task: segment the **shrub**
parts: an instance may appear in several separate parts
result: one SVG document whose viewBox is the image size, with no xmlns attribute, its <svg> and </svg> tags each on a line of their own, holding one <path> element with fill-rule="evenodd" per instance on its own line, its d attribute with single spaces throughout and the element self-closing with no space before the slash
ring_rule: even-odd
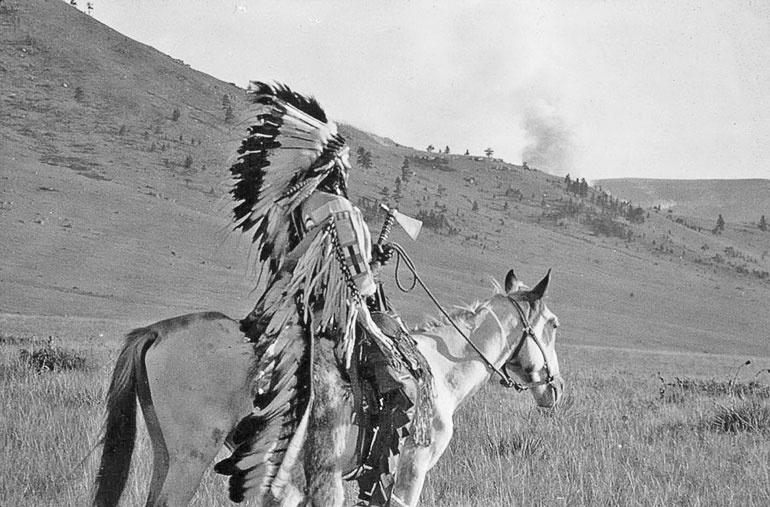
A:
<svg viewBox="0 0 770 507">
<path fill-rule="evenodd" d="M 627 228 L 623 223 L 613 220 L 613 218 L 607 215 L 601 215 L 590 218 L 588 222 L 589 227 L 595 235 L 602 235 L 612 237 L 618 237 L 624 239 L 628 237 L 627 232 Z"/>
<path fill-rule="evenodd" d="M 84 370 L 86 367 L 86 358 L 74 350 L 58 347 L 54 347 L 50 338 L 48 344 L 43 348 L 35 350 L 19 350 L 19 358 L 21 363 L 38 372 L 46 371 L 69 370 Z"/>
<path fill-rule="evenodd" d="M 177 108 L 175 108 L 172 113 L 171 119 L 173 120 L 171 121 L 178 121 L 181 115 L 180 110 Z"/>
<path fill-rule="evenodd" d="M 733 380 L 721 381 L 715 379 L 705 380 L 677 377 L 671 382 L 667 382 L 661 377 L 660 397 L 665 401 L 674 402 L 680 401 L 687 395 L 702 395 L 714 397 L 721 396 L 732 396 L 740 398 L 752 397 L 762 399 L 770 399 L 770 387 L 755 381 L 740 383 Z"/>
<path fill-rule="evenodd" d="M 717 413 L 712 417 L 705 421 L 707 427 L 713 431 L 729 433 L 747 432 L 770 433 L 770 406 L 757 400 L 752 400 L 748 401 L 743 401 L 732 406 L 719 406 Z"/>
<path fill-rule="evenodd" d="M 183 163 L 183 167 L 187 169 L 189 169 L 193 164 L 193 158 L 192 156 L 188 154 L 184 160 Z"/>
</svg>

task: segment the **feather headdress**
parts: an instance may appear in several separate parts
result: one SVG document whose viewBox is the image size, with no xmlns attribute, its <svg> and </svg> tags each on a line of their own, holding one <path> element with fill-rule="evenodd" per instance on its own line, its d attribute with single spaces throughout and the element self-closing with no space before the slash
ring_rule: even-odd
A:
<svg viewBox="0 0 770 507">
<path fill-rule="evenodd" d="M 231 192 L 237 203 L 233 211 L 236 230 L 253 231 L 252 237 L 260 261 L 270 260 L 270 277 L 284 276 L 278 283 L 270 284 L 254 310 L 264 324 L 256 348 L 255 411 L 239 422 L 231 437 L 233 454 L 215 466 L 216 471 L 230 476 L 230 498 L 237 503 L 247 497 L 280 497 L 304 440 L 313 398 L 311 364 L 312 331 L 306 327 L 311 296 L 316 295 L 327 302 L 321 323 L 330 326 L 340 322 L 353 322 L 355 317 L 348 308 L 348 289 L 340 266 L 333 254 L 332 223 L 317 229 L 312 239 L 294 259 L 296 263 L 290 273 L 282 272 L 281 267 L 300 241 L 296 212 L 321 184 L 336 171 L 348 171 L 348 147 L 315 99 L 299 95 L 285 86 L 252 82 L 247 92 L 256 106 L 253 113 L 255 121 L 238 150 L 240 157 L 230 169 L 236 181 Z M 298 302 L 304 310 L 303 316 L 298 313 Z"/>
<path fill-rule="evenodd" d="M 314 98 L 302 96 L 283 85 L 272 85 L 252 81 L 247 91 L 256 108 L 254 112 L 256 123 L 249 128 L 249 135 L 243 141 L 238 151 L 239 159 L 230 169 L 236 181 L 231 193 L 236 201 L 240 201 L 233 210 L 236 229 L 247 231 L 254 230 L 252 240 L 256 245 L 260 262 L 271 258 L 277 270 L 296 239 L 291 237 L 291 222 L 294 211 L 335 168 L 346 172 L 349 168 L 348 155 L 349 149 L 343 137 L 337 133 L 336 124 L 328 120 L 324 111 Z"/>
</svg>

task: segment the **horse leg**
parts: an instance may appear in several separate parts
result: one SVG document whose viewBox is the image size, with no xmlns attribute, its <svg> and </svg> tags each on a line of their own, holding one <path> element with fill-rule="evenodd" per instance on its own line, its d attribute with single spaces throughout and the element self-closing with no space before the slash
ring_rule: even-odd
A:
<svg viewBox="0 0 770 507">
<path fill-rule="evenodd" d="M 291 483 L 287 483 L 284 487 L 282 498 L 277 503 L 279 507 L 298 507 L 305 499 L 304 495 L 295 485 Z"/>
<path fill-rule="evenodd" d="M 423 488 L 425 479 L 431 459 L 431 447 L 418 448 L 410 443 L 405 445 L 400 453 L 395 478 L 395 482 L 391 491 L 389 505 L 393 507 L 409 507 L 416 506 Z"/>
<path fill-rule="evenodd" d="M 153 447 L 153 472 L 146 507 L 187 505 L 194 495 L 204 473 L 222 446 L 228 430 L 223 423 L 219 429 L 204 428 L 193 425 L 182 427 L 175 422 L 173 430 L 166 419 L 165 432 L 172 434 L 185 434 L 183 439 L 171 439 L 171 445 L 167 447 L 164 432 L 150 400 L 142 396 L 140 391 L 140 400 Z M 183 417 L 190 415 L 182 413 L 175 415 Z M 205 407 L 198 407 L 198 410 L 205 410 Z"/>
<path fill-rule="evenodd" d="M 453 434 L 453 426 L 451 415 L 444 417 L 437 412 L 434 422 L 434 432 L 433 441 L 429 447 L 416 447 L 411 439 L 407 439 L 400 453 L 396 469 L 395 480 L 391 493 L 389 505 L 393 507 L 413 507 L 417 505 L 422 491 L 427 473 L 436 463 L 448 446 Z"/>
<path fill-rule="evenodd" d="M 154 471 L 147 506 L 166 506 L 187 505 L 194 495 L 204 472 L 214 459 L 237 420 L 251 410 L 251 396 L 248 387 L 253 354 L 252 344 L 245 343 L 236 323 L 228 319 L 199 320 L 166 335 L 147 351 L 145 358 L 146 386 L 138 392 L 154 449 Z"/>
<path fill-rule="evenodd" d="M 342 477 L 342 457 L 345 450 L 346 438 L 350 425 L 350 407 L 349 394 L 344 386 L 336 365 L 331 344 L 328 340 L 319 340 L 316 344 L 316 360 L 314 366 L 313 384 L 315 395 L 315 400 L 312 408 L 305 448 L 305 469 L 307 477 L 307 505 L 328 507 L 342 506 L 344 501 L 344 491 Z"/>
</svg>

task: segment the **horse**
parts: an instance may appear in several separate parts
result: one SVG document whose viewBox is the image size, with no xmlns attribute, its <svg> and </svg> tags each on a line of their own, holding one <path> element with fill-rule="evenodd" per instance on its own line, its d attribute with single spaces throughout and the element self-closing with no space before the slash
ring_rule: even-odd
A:
<svg viewBox="0 0 770 507">
<path fill-rule="evenodd" d="M 153 469 L 146 506 L 186 505 L 193 497 L 204 473 L 222 448 L 239 419 L 253 410 L 254 346 L 241 331 L 239 322 L 219 312 L 203 312 L 172 318 L 129 332 L 118 356 L 107 395 L 102 455 L 94 486 L 93 506 L 117 506 L 128 477 L 136 432 L 136 399 L 141 407 L 153 448 Z M 417 329 L 412 334 L 434 375 L 433 441 L 427 446 L 418 446 L 407 436 L 402 443 L 395 468 L 389 505 L 414 506 L 418 502 L 427 472 L 434 466 L 447 447 L 453 435 L 453 414 L 496 372 L 511 382 L 508 372 L 512 370 L 521 382 L 512 382 L 520 390 L 529 390 L 538 406 L 555 407 L 564 389 L 555 348 L 558 319 L 542 301 L 550 279 L 550 271 L 532 290 L 519 281 L 512 269 L 492 297 L 454 311 L 451 319 L 436 320 Z M 344 500 L 343 473 L 353 469 L 356 430 L 352 422 L 353 407 L 350 386 L 344 383 L 336 365 L 331 344 L 317 352 L 313 378 L 316 395 L 304 450 L 305 494 L 292 484 L 285 486 L 279 505 L 341 505 Z"/>
</svg>

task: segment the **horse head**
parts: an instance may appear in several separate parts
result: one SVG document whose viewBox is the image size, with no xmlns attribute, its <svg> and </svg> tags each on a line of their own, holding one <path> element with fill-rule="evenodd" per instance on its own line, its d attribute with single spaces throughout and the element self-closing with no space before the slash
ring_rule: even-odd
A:
<svg viewBox="0 0 770 507">
<path fill-rule="evenodd" d="M 505 295 L 512 306 L 517 319 L 516 328 L 511 330 L 511 340 L 518 340 L 511 354 L 503 365 L 503 369 L 506 373 L 510 370 L 520 379 L 521 383 L 514 382 L 514 386 L 521 390 L 529 390 L 540 407 L 554 407 L 560 399 L 563 391 L 564 383 L 559 371 L 559 364 L 555 348 L 556 332 L 559 322 L 555 314 L 548 308 L 543 299 L 550 281 L 550 270 L 534 288 L 530 289 L 518 280 L 513 270 L 509 270 L 505 282 Z"/>
</svg>

